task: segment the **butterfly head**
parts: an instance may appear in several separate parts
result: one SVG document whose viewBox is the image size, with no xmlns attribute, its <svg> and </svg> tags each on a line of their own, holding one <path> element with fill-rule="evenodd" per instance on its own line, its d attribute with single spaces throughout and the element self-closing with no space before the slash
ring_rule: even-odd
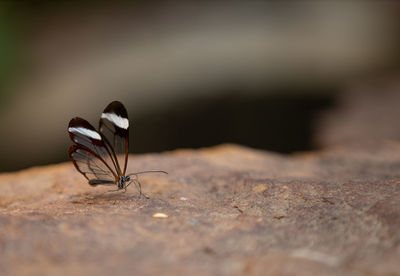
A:
<svg viewBox="0 0 400 276">
<path fill-rule="evenodd" d="M 127 183 L 130 181 L 130 176 L 120 176 L 118 182 L 118 189 L 123 189 L 127 187 L 126 184 Z"/>
</svg>

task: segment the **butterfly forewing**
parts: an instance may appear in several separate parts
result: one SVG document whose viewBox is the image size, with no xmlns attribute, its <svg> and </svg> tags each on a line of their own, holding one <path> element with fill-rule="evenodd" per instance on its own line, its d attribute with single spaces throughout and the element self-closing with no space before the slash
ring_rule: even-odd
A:
<svg viewBox="0 0 400 276">
<path fill-rule="evenodd" d="M 103 112 L 100 119 L 99 126 L 99 130 L 102 137 L 103 137 L 108 149 L 113 156 L 117 164 L 118 174 L 125 175 L 127 166 L 128 151 L 129 143 L 129 124 L 128 115 L 126 110 L 122 103 L 118 101 L 114 101 L 107 106 Z"/>
<path fill-rule="evenodd" d="M 82 118 L 76 117 L 70 121 L 68 130 L 71 140 L 78 145 L 70 147 L 69 155 L 75 166 L 89 180 L 94 179 L 111 180 L 114 182 L 118 181 L 118 174 L 117 165 L 109 149 L 104 142 L 103 137 L 96 131 L 92 125 Z M 111 177 L 103 177 L 106 175 Z"/>
<path fill-rule="evenodd" d="M 77 170 L 83 174 L 89 181 L 89 183 L 93 185 L 106 184 L 112 184 L 116 182 L 117 176 L 110 166 L 110 165 L 105 162 L 102 157 L 85 147 L 80 145 L 72 145 L 69 150 L 69 156 Z"/>
</svg>

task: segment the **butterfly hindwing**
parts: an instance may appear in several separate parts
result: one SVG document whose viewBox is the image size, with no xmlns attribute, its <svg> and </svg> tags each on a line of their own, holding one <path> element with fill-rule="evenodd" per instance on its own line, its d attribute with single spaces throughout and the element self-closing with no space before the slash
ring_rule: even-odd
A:
<svg viewBox="0 0 400 276">
<path fill-rule="evenodd" d="M 128 115 L 126 110 L 122 103 L 118 101 L 112 101 L 104 110 L 101 116 L 99 124 L 99 131 L 105 142 L 109 151 L 110 151 L 117 164 L 116 165 L 118 174 L 125 175 L 127 166 L 128 155 L 129 141 L 129 124 Z"/>
<path fill-rule="evenodd" d="M 110 165 L 105 162 L 103 158 L 91 150 L 83 146 L 79 145 L 74 145 L 70 147 L 68 154 L 73 163 L 77 170 L 85 176 L 89 180 L 89 184 L 93 185 L 108 184 L 114 184 L 118 178 L 117 176 L 110 166 Z"/>
</svg>

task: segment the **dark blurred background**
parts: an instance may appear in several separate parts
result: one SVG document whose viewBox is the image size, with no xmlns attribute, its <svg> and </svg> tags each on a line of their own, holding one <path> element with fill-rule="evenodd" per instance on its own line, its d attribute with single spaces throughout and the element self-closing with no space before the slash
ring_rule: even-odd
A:
<svg viewBox="0 0 400 276">
<path fill-rule="evenodd" d="M 156 2 L 108 1 L 1 1 L 0 9 L 0 171 L 15 170 L 31 166 L 66 161 L 70 141 L 67 134 L 67 124 L 74 115 L 85 118 L 96 126 L 103 108 L 113 100 L 120 100 L 127 106 L 131 123 L 131 153 L 157 152 L 179 148 L 198 148 L 229 142 L 285 153 L 315 149 L 344 140 L 372 136 L 395 139 L 400 138 L 399 129 L 395 119 L 400 101 L 396 75 L 400 66 L 400 1 L 209 1 Z"/>
</svg>

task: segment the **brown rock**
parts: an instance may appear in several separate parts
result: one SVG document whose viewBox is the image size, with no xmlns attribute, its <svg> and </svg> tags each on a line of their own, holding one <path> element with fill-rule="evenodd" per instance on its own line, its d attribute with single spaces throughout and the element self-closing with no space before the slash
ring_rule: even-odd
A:
<svg viewBox="0 0 400 276">
<path fill-rule="evenodd" d="M 136 189 L 130 185 L 128 192 L 107 193 L 108 187 L 91 188 L 70 163 L 36 168 L 0 175 L 0 275 L 241 275 L 400 275 L 400 144 L 386 142 L 336 147 L 328 150 L 287 156 L 230 145 L 198 150 L 182 150 L 161 154 L 130 156 L 129 171 L 160 169 L 168 171 L 169 175 L 143 175 L 141 179 L 143 190 L 151 198 L 139 197 Z"/>
</svg>

